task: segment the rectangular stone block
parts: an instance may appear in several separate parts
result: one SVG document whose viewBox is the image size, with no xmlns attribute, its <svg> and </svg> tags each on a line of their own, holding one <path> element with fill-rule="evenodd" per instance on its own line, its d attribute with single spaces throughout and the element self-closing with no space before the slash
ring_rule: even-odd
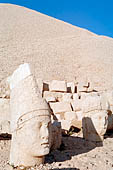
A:
<svg viewBox="0 0 113 170">
<path fill-rule="evenodd" d="M 74 93 L 73 96 L 73 100 L 78 100 L 79 98 L 79 97 L 78 93 Z"/>
<path fill-rule="evenodd" d="M 72 94 L 70 93 L 62 93 L 62 100 L 61 98 L 62 101 L 71 102 L 72 100 Z"/>
<path fill-rule="evenodd" d="M 56 92 L 44 91 L 43 96 L 45 99 L 49 97 L 51 97 L 55 98 L 56 101 L 62 101 L 62 99 L 63 93 L 59 92 Z"/>
<path fill-rule="evenodd" d="M 67 92 L 67 85 L 65 81 L 52 80 L 50 83 L 49 89 L 51 90 L 49 91 L 56 92 Z"/>
<path fill-rule="evenodd" d="M 68 112 L 72 111 L 71 106 L 69 102 L 57 102 L 55 103 L 50 103 L 50 106 L 53 111 L 54 114 L 63 113 L 64 112 Z"/>
<path fill-rule="evenodd" d="M 83 102 L 79 99 L 74 101 L 73 102 L 72 100 L 71 105 L 73 109 L 73 111 L 80 111 L 82 107 L 81 106 L 81 102 Z"/>
<path fill-rule="evenodd" d="M 67 120 L 61 120 L 61 128 L 64 130 L 70 131 L 69 130 L 71 127 L 71 121 Z"/>
</svg>

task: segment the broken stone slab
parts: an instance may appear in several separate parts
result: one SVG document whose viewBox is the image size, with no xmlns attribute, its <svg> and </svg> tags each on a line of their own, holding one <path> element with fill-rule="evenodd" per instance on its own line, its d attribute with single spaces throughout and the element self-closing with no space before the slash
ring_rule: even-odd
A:
<svg viewBox="0 0 113 170">
<path fill-rule="evenodd" d="M 58 102 L 59 100 L 59 102 L 63 100 L 62 99 L 63 93 L 59 92 L 55 92 L 45 91 L 44 90 L 43 97 L 46 99 L 50 97 L 51 97 L 55 98 L 55 102 L 56 100 Z"/>
<path fill-rule="evenodd" d="M 68 112 L 72 111 L 71 106 L 69 102 L 57 102 L 55 103 L 50 103 L 50 107 L 52 110 L 54 114 L 62 113 L 67 112 Z"/>
<path fill-rule="evenodd" d="M 10 83 L 11 93 L 10 103 L 11 117 L 11 129 L 12 137 L 10 153 L 10 164 L 15 167 L 22 165 L 26 167 L 38 165 L 44 162 L 44 156 L 49 153 L 50 148 L 51 134 L 51 123 L 50 112 L 49 107 L 45 99 L 43 99 L 39 89 L 35 78 L 32 74 L 31 68 L 30 67 L 28 63 L 20 65 L 17 69 L 12 75 Z"/>
<path fill-rule="evenodd" d="M 10 129 L 10 101 L 11 100 L 7 99 L 0 98 L 0 134 L 11 134 Z"/>
<path fill-rule="evenodd" d="M 92 111 L 86 114 L 85 115 L 82 121 L 83 131 L 83 137 L 87 140 L 91 141 L 102 142 L 104 138 L 104 135 L 107 129 L 108 123 L 108 112 L 105 110 L 94 110 L 96 111 Z"/>
<path fill-rule="evenodd" d="M 67 85 L 65 81 L 52 80 L 50 83 L 49 90 L 52 92 L 67 92 Z"/>
<path fill-rule="evenodd" d="M 0 81 L 0 98 L 4 98 L 9 99 L 10 97 L 10 86 L 9 88 L 10 80 L 10 76 Z"/>
</svg>

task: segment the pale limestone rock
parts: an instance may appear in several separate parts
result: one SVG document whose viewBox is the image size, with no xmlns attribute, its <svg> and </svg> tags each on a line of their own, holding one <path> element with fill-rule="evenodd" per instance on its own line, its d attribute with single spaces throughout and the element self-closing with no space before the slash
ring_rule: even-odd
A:
<svg viewBox="0 0 113 170">
<path fill-rule="evenodd" d="M 61 113 L 68 112 L 72 111 L 71 106 L 69 102 L 57 102 L 55 103 L 50 103 L 50 107 L 53 111 L 54 115 L 55 114 Z"/>
<path fill-rule="evenodd" d="M 76 114 L 78 121 L 81 121 L 81 123 L 84 116 L 83 112 L 81 111 L 76 111 Z"/>
<path fill-rule="evenodd" d="M 50 102 L 56 102 L 56 101 L 55 97 L 50 97 L 52 96 L 48 97 L 50 96 L 46 97 L 46 101 L 49 103 Z"/>
<path fill-rule="evenodd" d="M 71 126 L 71 121 L 67 120 L 61 120 L 61 126 L 63 130 L 65 130 L 69 131 L 69 130 Z"/>
<path fill-rule="evenodd" d="M 49 97 L 51 97 L 55 98 L 56 101 L 62 101 L 62 99 L 63 93 L 59 92 L 56 92 L 44 91 L 43 96 L 45 99 Z"/>
<path fill-rule="evenodd" d="M 108 112 L 105 110 L 98 110 L 93 111 L 88 112 L 90 113 L 85 114 L 85 115 L 82 122 L 83 128 L 83 137 L 87 140 L 91 141 L 95 141 L 99 142 L 103 141 L 103 137 L 107 129 L 108 121 Z"/>
<path fill-rule="evenodd" d="M 51 146 L 51 150 L 54 150 L 60 148 L 61 143 L 62 139 L 61 128 L 61 123 L 57 121 L 54 121 L 51 126 L 52 126 L 51 129 L 52 129 L 52 133 Z"/>
<path fill-rule="evenodd" d="M 47 103 L 42 97 L 37 85 L 37 83 L 31 72 L 30 68 L 28 64 L 23 64 L 13 73 L 10 84 L 11 92 L 10 106 L 11 114 L 11 127 L 12 137 L 10 155 L 10 164 L 16 167 L 22 165 L 26 167 L 29 166 L 33 166 L 36 164 L 38 165 L 44 162 L 44 155 L 48 154 L 50 149 L 51 133 L 51 121 L 50 116 L 49 107 Z"/>
<path fill-rule="evenodd" d="M 62 95 L 62 99 L 61 100 L 65 102 L 66 101 L 67 102 L 71 102 L 72 100 L 72 94 L 70 93 L 63 93 Z"/>
<path fill-rule="evenodd" d="M 73 110 L 74 111 L 80 111 L 82 107 L 81 104 L 82 106 L 82 100 L 78 99 L 77 100 L 73 100 L 71 103 Z"/>
<path fill-rule="evenodd" d="M 71 93 L 75 93 L 76 89 L 75 83 L 73 82 L 67 82 L 67 92 Z"/>
<path fill-rule="evenodd" d="M 9 99 L 10 97 L 10 86 L 9 88 L 10 80 L 10 76 L 6 78 L 1 81 L 0 82 L 0 98 L 5 98 Z"/>
<path fill-rule="evenodd" d="M 79 97 L 78 93 L 74 93 L 73 96 L 73 100 L 78 100 L 79 98 Z"/>
<path fill-rule="evenodd" d="M 101 100 L 100 96 L 87 96 L 82 102 L 82 112 L 85 113 L 90 112 L 96 110 L 101 110 L 102 109 L 101 104 Z"/>
<path fill-rule="evenodd" d="M 65 112 L 64 115 L 64 119 L 67 120 L 71 121 L 75 119 L 77 119 L 77 117 L 76 112 L 72 111 L 70 112 Z"/>
<path fill-rule="evenodd" d="M 11 133 L 10 130 L 10 101 L 11 100 L 7 99 L 0 98 L 0 134 L 7 134 L 5 133 L 10 134 Z"/>
<path fill-rule="evenodd" d="M 85 86 L 85 83 L 82 83 L 82 82 L 78 84 L 77 87 L 77 92 L 87 91 L 88 90 L 88 86 Z M 86 85 L 88 85 L 87 83 Z"/>
<path fill-rule="evenodd" d="M 71 111 L 73 112 L 66 112 L 64 115 L 64 119 L 71 122 L 70 125 L 70 127 L 73 126 L 81 129 L 82 125 L 82 121 L 83 115 L 81 111 L 77 112 Z"/>
<path fill-rule="evenodd" d="M 50 83 L 49 89 L 51 90 L 49 91 L 56 92 L 67 92 L 67 85 L 65 81 L 52 80 Z"/>
</svg>

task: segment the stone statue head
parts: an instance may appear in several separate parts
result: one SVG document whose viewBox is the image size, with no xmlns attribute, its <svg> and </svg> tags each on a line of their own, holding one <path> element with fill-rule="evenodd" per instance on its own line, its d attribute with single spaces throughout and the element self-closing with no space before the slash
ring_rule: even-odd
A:
<svg viewBox="0 0 113 170">
<path fill-rule="evenodd" d="M 26 166 L 33 166 L 37 164 L 43 163 L 44 154 L 45 155 L 49 153 L 51 138 L 51 132 L 50 134 L 51 126 L 50 111 L 47 102 L 43 99 L 41 94 L 39 91 L 37 83 L 35 77 L 32 75 L 31 70 L 28 64 L 23 64 L 14 72 L 12 76 L 10 85 L 11 93 L 10 100 L 11 122 L 11 126 L 12 138 L 10 156 L 10 162 L 15 166 L 23 165 Z"/>
</svg>

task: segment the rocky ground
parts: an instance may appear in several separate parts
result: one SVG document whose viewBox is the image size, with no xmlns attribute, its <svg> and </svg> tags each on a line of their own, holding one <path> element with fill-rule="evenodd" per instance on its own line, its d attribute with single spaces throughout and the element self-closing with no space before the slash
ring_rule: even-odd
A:
<svg viewBox="0 0 113 170">
<path fill-rule="evenodd" d="M 85 141 L 82 137 L 82 133 L 78 134 L 74 133 L 73 135 L 69 136 L 64 136 L 62 142 L 61 148 L 59 150 L 53 151 L 48 155 L 46 157 L 45 161 L 45 165 L 40 165 L 40 167 L 34 167 L 26 169 L 27 170 L 59 170 L 57 169 L 64 170 L 113 170 L 113 133 L 108 134 L 106 135 L 104 140 L 103 143 L 97 143 Z M 10 140 L 1 140 L 0 143 L 0 170 L 13 170 L 13 166 L 12 168 L 8 163 L 9 158 Z M 17 169 L 20 170 L 22 169 Z"/>
</svg>

